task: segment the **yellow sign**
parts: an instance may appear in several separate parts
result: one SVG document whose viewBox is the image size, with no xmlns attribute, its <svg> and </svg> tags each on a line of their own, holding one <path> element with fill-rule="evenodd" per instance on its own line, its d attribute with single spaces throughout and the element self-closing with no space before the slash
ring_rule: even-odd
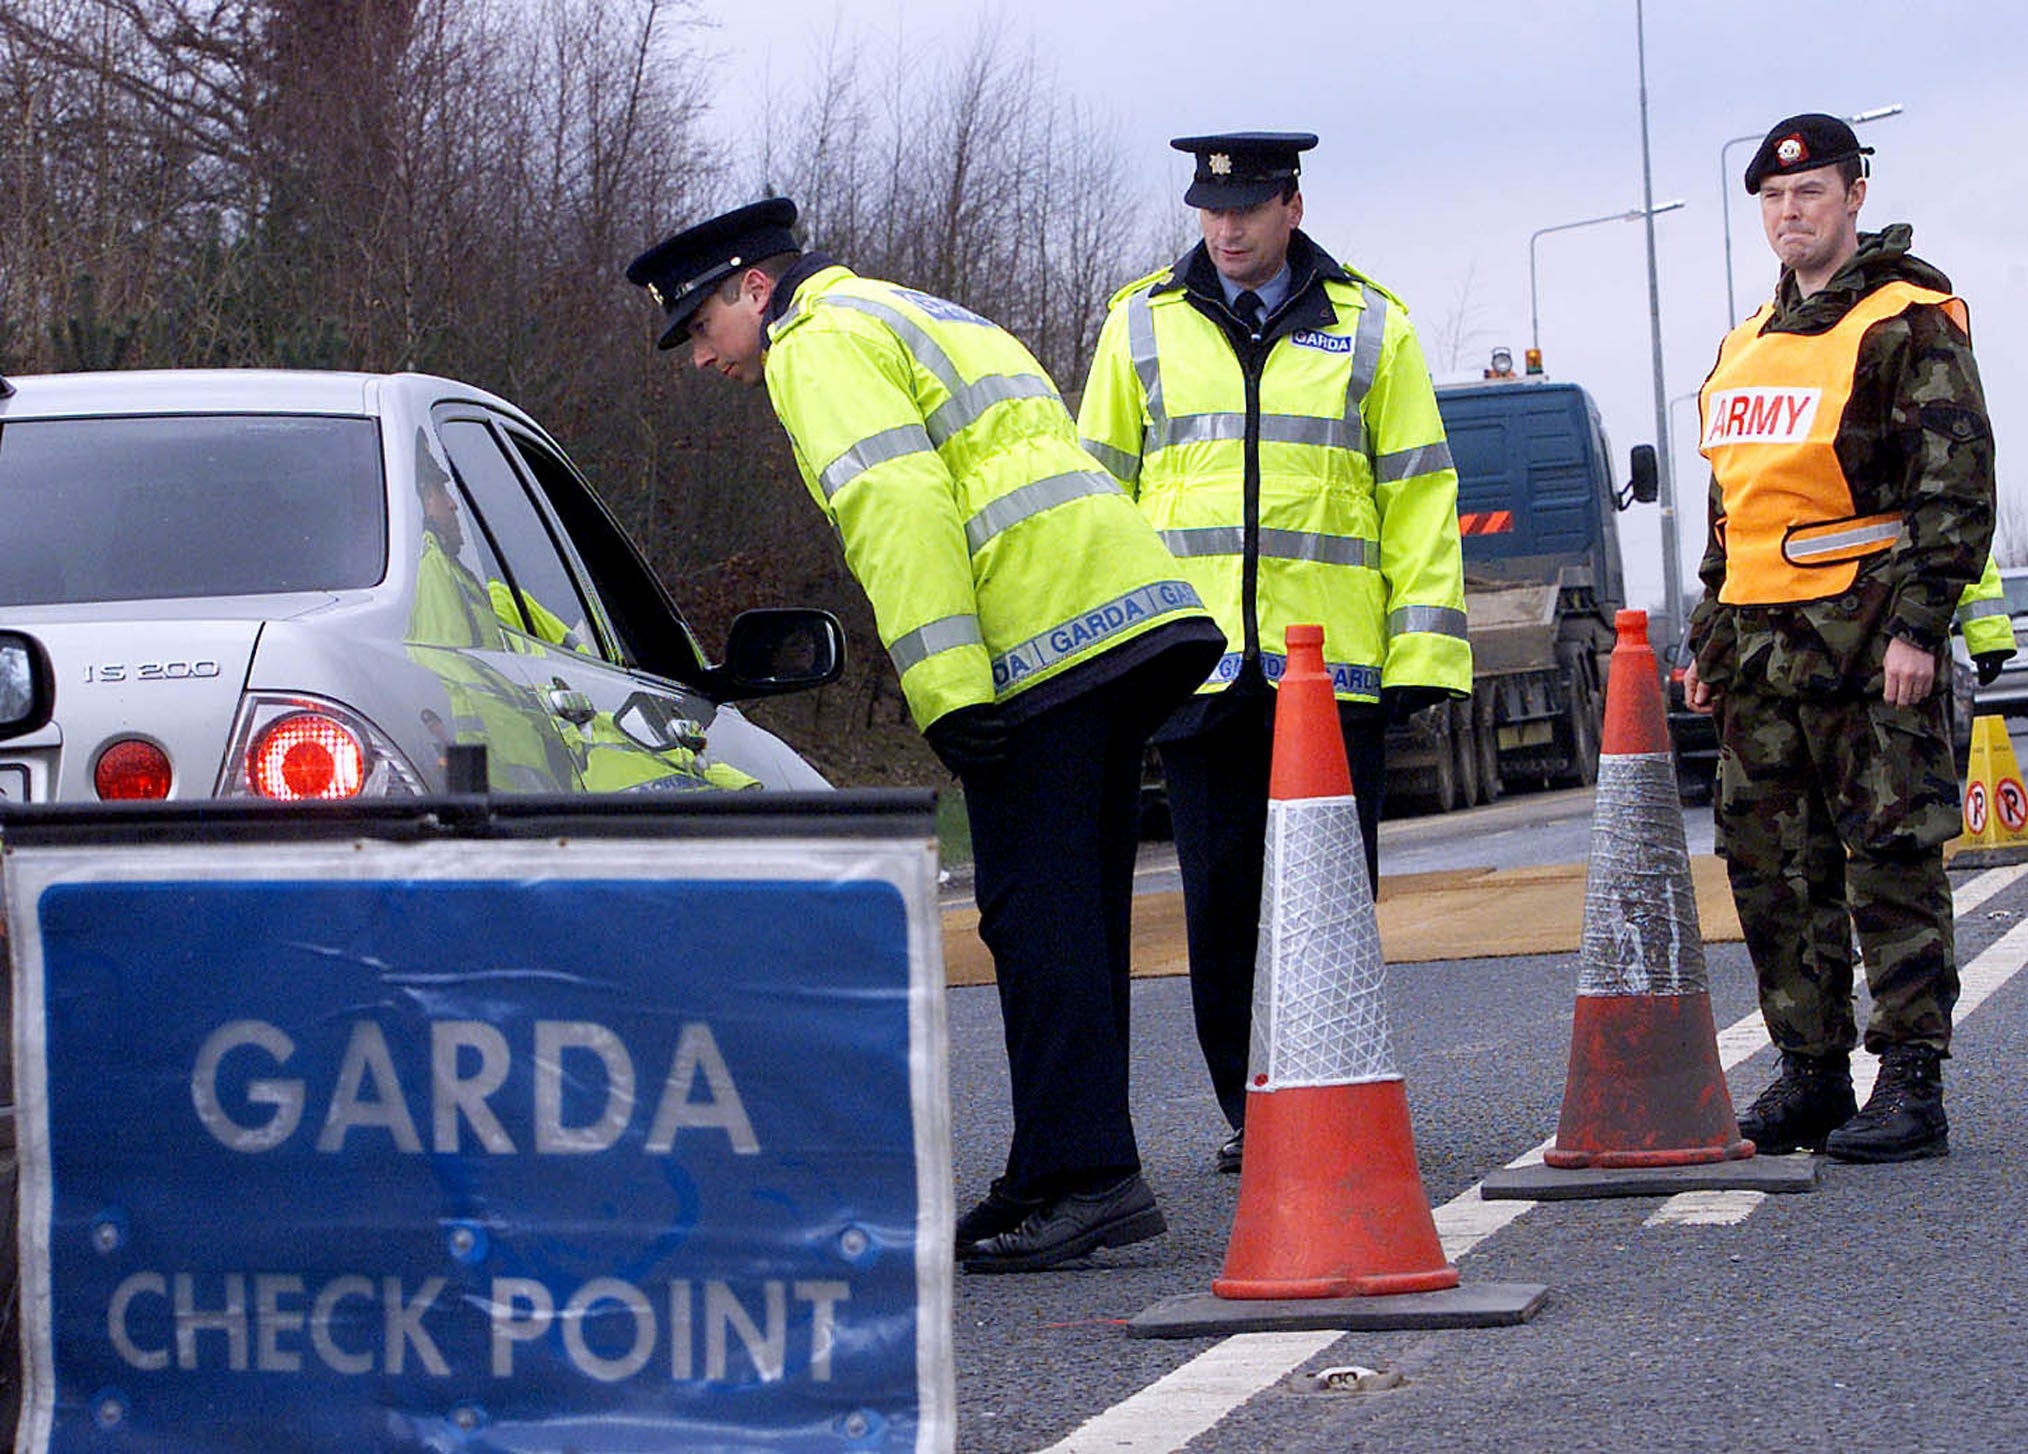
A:
<svg viewBox="0 0 2028 1454">
<path fill-rule="evenodd" d="M 1964 785 L 1963 834 L 1946 846 L 1955 864 L 1966 867 L 2028 861 L 2028 794 L 2004 719 L 1993 714 L 1975 717 Z"/>
</svg>

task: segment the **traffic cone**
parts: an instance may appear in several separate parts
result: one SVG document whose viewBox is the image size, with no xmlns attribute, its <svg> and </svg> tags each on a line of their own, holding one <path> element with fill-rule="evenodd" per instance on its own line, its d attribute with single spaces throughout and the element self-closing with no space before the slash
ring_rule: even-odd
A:
<svg viewBox="0 0 2028 1454">
<path fill-rule="evenodd" d="M 1539 1308 L 1547 1289 L 1531 1283 L 1459 1290 L 1459 1272 L 1447 1260 L 1419 1174 L 1401 1074 L 1393 1066 L 1384 1017 L 1384 964 L 1342 733 L 1318 625 L 1289 626 L 1287 669 L 1280 681 L 1276 711 L 1243 1163 L 1233 1230 L 1212 1297 L 1171 1298 L 1130 1321 L 1130 1332 L 1147 1337 L 1301 1328 L 1464 1327 L 1519 1323 Z"/>
<path fill-rule="evenodd" d="M 1344 743 L 1330 679 L 1323 668 L 1321 627 L 1293 626 L 1288 629 L 1288 668 L 1278 687 L 1261 931 L 1253 1008 L 1254 1044 L 1246 1116 L 1247 1143 L 1234 1225 L 1215 1295 L 1226 1298 L 1312 1298 L 1432 1291 L 1457 1286 L 1460 1276 L 1444 1255 L 1419 1176 L 1401 1075 L 1392 1066 L 1384 1018 L 1383 961 Z"/>
<path fill-rule="evenodd" d="M 1482 1196 L 1629 1196 L 1679 1188 L 1685 1172 L 1697 1188 L 1804 1189 L 1815 1182 L 1814 1163 L 1799 1185 L 1793 1168 L 1727 1170 L 1753 1157 L 1753 1143 L 1741 1137 L 1719 1057 L 1695 898 L 1656 658 L 1648 642 L 1646 612 L 1621 610 L 1610 668 L 1581 935 L 1579 976 L 1564 1100 L 1555 1144 L 1543 1153 L 1544 1168 L 1514 1166 L 1485 1179 Z M 1641 1173 L 1668 1172 L 1660 1184 Z"/>
<path fill-rule="evenodd" d="M 1945 846 L 1953 867 L 1991 867 L 2028 861 L 2028 797 L 2004 718 L 1993 715 L 1975 716 L 1965 778 L 1962 835 Z"/>
</svg>

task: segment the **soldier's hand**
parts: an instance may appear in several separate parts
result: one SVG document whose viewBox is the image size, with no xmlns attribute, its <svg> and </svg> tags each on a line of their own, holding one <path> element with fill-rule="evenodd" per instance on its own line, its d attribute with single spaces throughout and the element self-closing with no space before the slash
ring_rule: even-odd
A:
<svg viewBox="0 0 2028 1454">
<path fill-rule="evenodd" d="M 1693 712 L 1707 716 L 1713 712 L 1715 695 L 1711 687 L 1701 679 L 1695 657 L 1691 656 L 1684 670 L 1683 685 L 1685 705 Z"/>
<path fill-rule="evenodd" d="M 1925 699 L 1934 687 L 1936 678 L 1936 663 L 1934 655 L 1899 637 L 1891 637 L 1885 653 L 1883 697 L 1888 704 L 1899 707 L 1913 706 Z"/>
</svg>

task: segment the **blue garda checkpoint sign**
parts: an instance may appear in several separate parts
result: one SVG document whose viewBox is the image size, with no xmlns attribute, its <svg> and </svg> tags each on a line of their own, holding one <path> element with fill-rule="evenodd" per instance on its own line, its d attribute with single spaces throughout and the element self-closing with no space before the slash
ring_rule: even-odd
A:
<svg viewBox="0 0 2028 1454">
<path fill-rule="evenodd" d="M 476 815 L 406 808 L 344 813 L 23 809 L 0 816 L 18 1096 L 23 1451 L 613 1451 L 951 1450 L 951 1204 L 941 944 L 927 794 L 839 794 L 653 803 L 502 799 Z"/>
</svg>

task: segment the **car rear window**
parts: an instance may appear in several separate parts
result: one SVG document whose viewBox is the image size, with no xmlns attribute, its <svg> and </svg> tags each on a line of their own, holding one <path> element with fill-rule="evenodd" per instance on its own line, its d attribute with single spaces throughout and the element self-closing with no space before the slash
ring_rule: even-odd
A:
<svg viewBox="0 0 2028 1454">
<path fill-rule="evenodd" d="M 387 527 L 377 424 L 371 419 L 248 415 L 19 420 L 0 425 L 0 514 L 6 543 L 0 550 L 0 606 L 206 597 L 357 588 L 375 585 L 384 575 Z"/>
</svg>

